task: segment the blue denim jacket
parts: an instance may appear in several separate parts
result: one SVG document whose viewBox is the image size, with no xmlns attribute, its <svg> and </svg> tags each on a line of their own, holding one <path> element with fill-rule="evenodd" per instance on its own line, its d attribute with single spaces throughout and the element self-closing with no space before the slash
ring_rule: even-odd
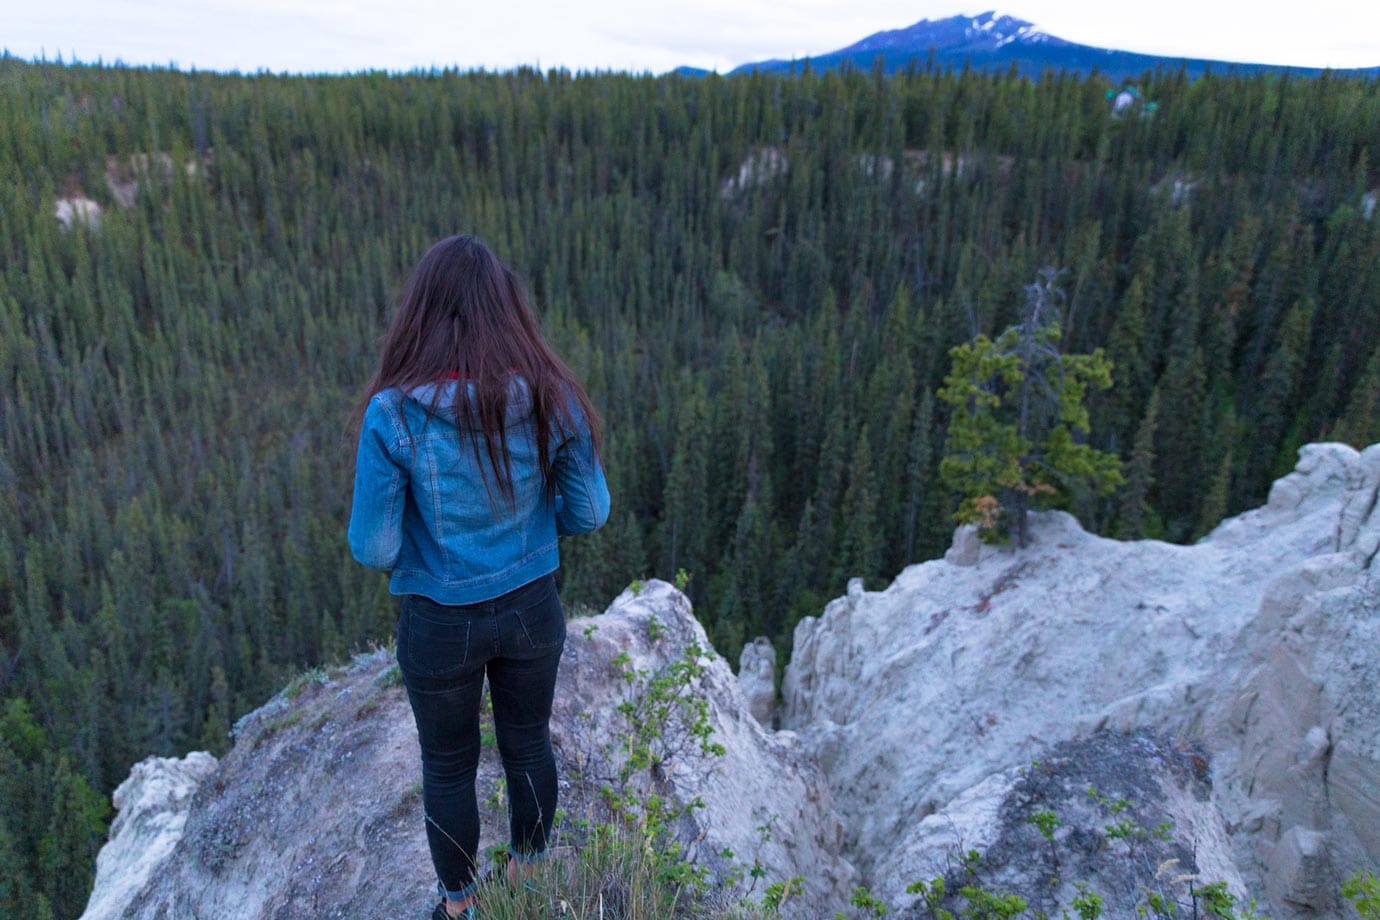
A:
<svg viewBox="0 0 1380 920">
<path fill-rule="evenodd" d="M 508 403 L 507 442 L 511 456 L 514 502 L 511 507 L 495 488 L 492 500 L 467 434 L 457 431 L 450 408 L 458 381 L 420 387 L 406 395 L 394 388 L 377 393 L 367 406 L 358 446 L 353 503 L 348 535 L 352 554 L 362 564 L 391 572 L 391 594 L 419 594 L 441 604 L 458 605 L 489 600 L 556 570 L 559 564 L 557 535 L 591 532 L 607 521 L 610 499 L 604 473 L 593 449 L 586 420 L 577 417 L 577 432 L 555 432 L 551 442 L 556 499 L 548 502 L 539 471 L 530 399 L 525 382 L 515 376 Z M 437 415 L 429 416 L 427 408 L 437 387 L 441 390 Z"/>
</svg>

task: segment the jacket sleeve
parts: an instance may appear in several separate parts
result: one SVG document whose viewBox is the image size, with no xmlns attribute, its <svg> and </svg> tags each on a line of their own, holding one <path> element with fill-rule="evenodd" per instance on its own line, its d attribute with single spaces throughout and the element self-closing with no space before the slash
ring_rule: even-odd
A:
<svg viewBox="0 0 1380 920">
<path fill-rule="evenodd" d="M 396 565 L 401 549 L 403 511 L 409 472 L 393 457 L 399 443 L 392 415 L 377 396 L 368 406 L 363 423 L 357 453 L 352 510 L 348 530 L 348 539 L 352 554 L 357 561 L 369 567 L 389 571 Z"/>
<path fill-rule="evenodd" d="M 607 521 L 610 509 L 610 496 L 603 468 L 594 450 L 588 425 L 582 416 L 576 416 L 577 430 L 573 435 L 568 435 L 558 448 L 553 461 L 553 473 L 557 489 L 556 516 L 557 534 L 564 535 L 586 533 L 598 529 Z"/>
</svg>

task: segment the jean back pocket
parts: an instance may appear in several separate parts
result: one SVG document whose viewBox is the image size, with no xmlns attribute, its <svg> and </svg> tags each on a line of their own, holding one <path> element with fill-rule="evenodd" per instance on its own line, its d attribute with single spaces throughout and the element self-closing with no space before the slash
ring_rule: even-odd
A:
<svg viewBox="0 0 1380 920">
<path fill-rule="evenodd" d="M 448 614 L 447 609 L 424 598 L 410 595 L 404 598 L 401 605 L 397 641 L 398 664 L 402 671 L 423 676 L 437 677 L 453 675 L 463 670 L 468 662 L 472 624 L 470 617 Z"/>
<path fill-rule="evenodd" d="M 544 588 L 535 586 L 533 592 L 523 599 L 520 606 L 515 606 L 510 614 L 516 629 L 510 628 L 505 630 L 511 649 L 504 649 L 513 657 L 525 657 L 538 653 L 545 653 L 563 646 L 566 636 L 566 625 L 564 612 L 555 585 L 554 577 L 546 576 Z"/>
</svg>

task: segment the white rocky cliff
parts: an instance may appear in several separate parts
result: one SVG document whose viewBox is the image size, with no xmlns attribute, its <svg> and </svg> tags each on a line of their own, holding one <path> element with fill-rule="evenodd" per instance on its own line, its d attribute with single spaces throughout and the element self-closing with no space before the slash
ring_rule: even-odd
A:
<svg viewBox="0 0 1380 920">
<path fill-rule="evenodd" d="M 986 547 L 961 528 L 946 558 L 908 568 L 883 592 L 864 592 L 859 584 L 798 627 L 779 706 L 772 707 L 770 646 L 748 645 L 741 683 L 711 650 L 683 595 L 660 581 L 623 593 L 603 616 L 571 622 L 553 726 L 567 809 L 580 815 L 618 765 L 619 706 L 642 680 L 691 655 L 722 757 L 696 756 L 689 744 L 664 775 L 641 779 L 683 802 L 699 795 L 706 805 L 678 828 L 693 857 L 720 878 L 734 871 L 717 853 L 760 860 L 773 881 L 803 875 L 810 887 L 783 915 L 833 917 L 861 882 L 906 917 L 917 899 L 905 886 L 943 875 L 950 891 L 966 881 L 1025 894 L 1033 909 L 1058 917 L 1084 880 L 1105 897 L 1105 917 L 1132 917 L 1152 887 L 1176 896 L 1215 881 L 1275 920 L 1349 917 L 1336 896 L 1340 880 L 1355 870 L 1380 867 L 1380 495 L 1380 444 L 1365 452 L 1327 443 L 1303 448 L 1297 470 L 1275 484 L 1266 506 L 1230 519 L 1195 546 L 1109 541 L 1087 533 L 1062 512 L 1036 515 L 1026 549 Z M 423 835 L 415 731 L 390 657 L 382 651 L 294 685 L 238 725 L 235 748 L 213 768 L 203 760 L 140 764 L 126 783 L 87 916 L 332 917 L 346 904 L 373 917 L 415 917 L 431 878 Z M 502 814 L 486 813 L 484 843 L 503 841 Z M 497 755 L 486 751 L 479 788 L 492 788 Z M 1030 821 L 1042 811 L 1059 817 L 1048 838 Z"/>
<path fill-rule="evenodd" d="M 1380 614 L 1380 509 L 1380 444 L 1360 453 L 1341 444 L 1305 446 L 1295 472 L 1275 483 L 1266 506 L 1228 520 L 1194 546 L 1109 541 L 1085 532 L 1065 513 L 1036 515 L 1031 545 L 1023 550 L 986 546 L 962 529 L 945 559 L 910 567 L 884 592 L 864 593 L 856 583 L 819 618 L 800 622 L 783 686 L 782 725 L 796 731 L 830 778 L 837 809 L 850 834 L 847 852 L 865 877 L 893 903 L 906 903 L 905 884 L 937 873 L 958 849 L 984 849 L 1004 832 L 996 816 L 1022 769 L 1046 755 L 1051 745 L 1092 736 L 1099 729 L 1150 731 L 1189 747 L 1220 820 L 1200 822 L 1198 843 L 1239 868 L 1238 893 L 1263 897 L 1271 917 L 1333 915 L 1339 880 L 1351 871 L 1380 865 Z M 1230 835 L 1230 852 L 1207 846 L 1223 832 Z"/>
<path fill-rule="evenodd" d="M 117 816 L 110 829 L 110 841 L 100 852 L 97 863 L 98 884 L 85 912 L 90 916 L 119 916 L 123 908 L 149 883 L 151 873 L 168 858 L 183 832 L 189 800 L 203 779 L 216 768 L 216 759 L 206 752 L 194 752 L 183 759 L 150 757 L 134 767 L 129 777 L 115 789 L 112 797 Z"/>
<path fill-rule="evenodd" d="M 137 765 L 115 801 L 121 811 L 101 856 L 86 919 L 191 916 L 207 918 L 415 918 L 428 908 L 434 881 L 424 837 L 418 752 L 414 723 L 392 657 L 385 649 L 333 670 L 309 672 L 236 726 L 234 748 L 218 763 L 202 752 L 180 761 L 152 759 Z M 617 708 L 673 663 L 691 656 L 699 675 L 683 690 L 705 700 L 713 740 L 725 746 L 722 756 L 703 753 L 686 739 L 674 712 L 661 736 L 680 748 L 665 760 L 669 768 L 654 778 L 642 772 L 629 781 L 640 792 L 655 791 L 684 803 L 699 795 L 705 806 L 682 819 L 678 828 L 688 855 L 720 879 L 760 862 L 770 882 L 804 876 L 810 903 L 841 903 L 853 889 L 857 874 L 839 855 L 844 832 L 830 808 L 830 794 L 823 776 L 790 735 L 773 735 L 754 721 L 728 663 L 714 653 L 685 596 L 664 582 L 653 581 L 624 593 L 600 616 L 570 621 L 553 716 L 553 738 L 561 779 L 561 806 L 576 817 L 595 812 L 603 783 L 617 784 L 625 720 Z M 504 810 L 490 800 L 483 806 L 481 847 L 507 842 Z M 496 750 L 485 749 L 478 782 L 481 799 L 488 798 L 501 775 Z"/>
</svg>

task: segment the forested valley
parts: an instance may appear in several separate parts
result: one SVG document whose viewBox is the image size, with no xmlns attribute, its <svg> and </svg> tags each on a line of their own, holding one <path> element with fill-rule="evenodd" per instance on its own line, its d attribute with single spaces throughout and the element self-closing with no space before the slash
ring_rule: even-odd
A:
<svg viewBox="0 0 1380 920">
<path fill-rule="evenodd" d="M 635 577 L 686 575 L 697 614 L 729 660 L 756 634 L 788 651 L 792 626 L 861 576 L 878 589 L 904 565 L 943 553 L 958 500 L 937 477 L 949 407 L 936 399 L 954 345 L 1010 325 L 1041 268 L 1061 269 L 1066 352 L 1107 351 L 1116 385 L 1089 397 L 1092 443 L 1123 458 L 1126 486 L 1073 508 L 1086 527 L 1111 536 L 1192 541 L 1226 515 L 1258 503 L 1307 440 L 1380 441 L 1380 221 L 1372 220 L 1380 178 L 1380 92 L 1364 79 L 1145 75 L 1138 88 L 1157 108 L 1112 113 L 1106 80 L 932 72 L 664 77 L 536 71 L 289 77 L 30 63 L 0 58 L 0 915 L 73 917 L 82 911 L 114 788 L 143 756 L 226 751 L 233 723 L 302 669 L 389 640 L 395 617 L 384 576 L 353 563 L 344 542 L 354 447 L 347 430 L 403 274 L 438 237 L 475 231 L 529 281 L 549 337 L 588 386 L 605 419 L 614 516 L 604 531 L 563 545 L 563 595 L 571 611 L 597 611 Z"/>
</svg>

